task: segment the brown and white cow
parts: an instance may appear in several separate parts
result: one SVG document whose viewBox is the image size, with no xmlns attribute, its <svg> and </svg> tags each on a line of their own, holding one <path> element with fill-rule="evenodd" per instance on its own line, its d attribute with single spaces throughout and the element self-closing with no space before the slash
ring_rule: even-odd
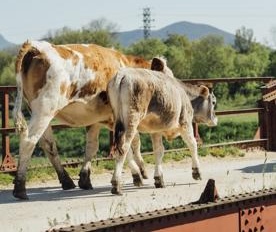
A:
<svg viewBox="0 0 276 232">
<path fill-rule="evenodd" d="M 153 151 L 155 155 L 155 167 L 154 178 L 156 187 L 164 187 L 162 167 L 161 165 L 164 149 L 162 142 L 162 136 L 168 139 L 172 139 L 180 135 L 189 148 L 192 154 L 192 175 L 194 179 L 201 179 L 197 149 L 197 143 L 194 137 L 192 124 L 193 120 L 202 123 L 206 123 L 213 126 L 217 124 L 217 119 L 214 112 L 214 106 L 216 102 L 215 96 L 211 93 L 207 87 L 201 86 L 197 88 L 184 84 L 179 80 L 174 77 L 171 71 L 162 59 L 154 58 L 152 62 L 152 70 L 158 70 L 154 71 L 138 68 L 122 68 L 110 82 L 108 85 L 108 94 L 113 112 L 115 125 L 114 144 L 114 155 L 116 160 L 116 164 L 113 176 L 111 181 L 113 194 L 121 194 L 121 174 L 126 155 L 129 151 L 133 139 L 138 132 L 150 133 L 153 145 Z M 140 169 L 136 167 L 137 172 Z M 189 96 L 185 92 L 188 91 Z"/>
<path fill-rule="evenodd" d="M 17 173 L 14 182 L 14 189 L 13 194 L 16 198 L 23 199 L 28 199 L 26 192 L 26 175 L 27 167 L 35 146 L 40 138 L 41 145 L 54 167 L 57 173 L 63 189 L 70 189 L 75 187 L 75 185 L 61 164 L 58 154 L 50 123 L 53 118 L 57 118 L 64 124 L 75 127 L 81 127 L 85 126 L 87 130 L 86 154 L 83 166 L 80 173 L 79 187 L 85 189 L 91 189 L 92 187 L 90 180 L 91 158 L 95 156 L 98 149 L 98 137 L 101 126 L 113 127 L 112 120 L 112 109 L 107 101 L 106 90 L 107 84 L 111 78 L 115 75 L 119 68 L 128 66 L 135 67 L 149 68 L 151 63 L 137 57 L 123 55 L 117 51 L 91 44 L 87 45 L 74 44 L 68 45 L 54 45 L 44 41 L 27 41 L 22 46 L 17 57 L 16 66 L 16 75 L 18 91 L 13 114 L 14 116 L 16 127 L 20 135 L 19 159 Z M 24 96 L 31 111 L 31 116 L 28 126 L 21 111 L 21 108 L 23 96 Z"/>
</svg>

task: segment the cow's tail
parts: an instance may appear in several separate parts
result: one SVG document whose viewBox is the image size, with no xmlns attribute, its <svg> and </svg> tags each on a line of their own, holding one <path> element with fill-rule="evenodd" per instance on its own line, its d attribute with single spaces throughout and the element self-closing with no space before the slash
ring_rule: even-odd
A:
<svg viewBox="0 0 276 232">
<path fill-rule="evenodd" d="M 124 151 L 123 153 L 122 147 L 122 143 L 125 132 L 125 127 L 122 121 L 120 120 L 118 120 L 115 125 L 114 140 L 114 145 L 113 145 L 116 150 L 118 150 L 119 154 L 122 155 L 123 155 Z"/>
<path fill-rule="evenodd" d="M 114 116 L 115 123 L 114 128 L 113 148 L 114 150 L 112 151 L 117 151 L 121 156 L 124 153 L 122 145 L 124 143 L 126 130 L 126 121 L 124 113 L 125 114 L 126 110 L 125 108 L 127 104 L 125 104 L 125 102 L 127 94 L 123 92 L 125 88 L 121 88 L 124 84 L 124 74 L 119 71 L 115 76 L 110 82 L 108 85 L 108 92 L 109 98 L 113 112 Z"/>
<path fill-rule="evenodd" d="M 23 44 L 18 53 L 15 65 L 16 74 L 17 94 L 13 111 L 13 116 L 16 129 L 17 133 L 21 133 L 27 130 L 27 125 L 26 121 L 22 112 L 23 92 L 23 85 L 22 80 L 24 73 L 26 73 L 29 67 L 30 62 L 30 58 L 31 60 L 33 56 L 32 48 L 33 50 L 31 43 L 27 41 Z"/>
</svg>

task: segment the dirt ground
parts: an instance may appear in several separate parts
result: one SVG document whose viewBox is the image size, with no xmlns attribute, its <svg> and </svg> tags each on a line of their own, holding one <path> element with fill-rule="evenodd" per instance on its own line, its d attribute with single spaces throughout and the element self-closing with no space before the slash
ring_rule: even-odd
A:
<svg viewBox="0 0 276 232">
<path fill-rule="evenodd" d="M 124 183 L 124 194 L 121 196 L 115 196 L 110 193 L 111 186 L 110 183 L 112 172 L 92 176 L 94 190 L 88 191 L 81 190 L 77 188 L 69 191 L 63 191 L 60 187 L 58 180 L 45 183 L 28 184 L 27 188 L 30 199 L 29 201 L 19 201 L 12 197 L 12 185 L 9 189 L 0 190 L 0 199 L 1 231 L 10 232 L 22 232 L 43 231 L 64 226 L 89 222 L 104 219 L 160 209 L 187 204 L 192 201 L 198 200 L 209 178 L 215 179 L 218 192 L 221 197 L 268 188 L 276 188 L 276 152 L 267 152 L 256 150 L 254 151 L 246 152 L 245 157 L 214 158 L 210 156 L 201 158 L 201 171 L 204 178 L 200 181 L 193 181 L 191 174 L 191 160 L 188 158 L 182 161 L 163 165 L 166 188 L 162 189 L 155 189 L 153 182 L 153 166 L 148 164 L 147 168 L 150 178 L 144 181 L 144 186 L 139 188 L 133 186 L 131 176 L 128 169 L 123 173 Z"/>
</svg>

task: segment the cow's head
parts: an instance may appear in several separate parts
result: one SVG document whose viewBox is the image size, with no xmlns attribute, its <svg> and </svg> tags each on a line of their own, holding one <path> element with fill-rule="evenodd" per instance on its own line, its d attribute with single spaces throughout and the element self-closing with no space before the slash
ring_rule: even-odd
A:
<svg viewBox="0 0 276 232">
<path fill-rule="evenodd" d="M 158 57 L 156 57 L 152 59 L 151 66 L 151 70 L 163 72 L 165 74 L 171 77 L 174 77 L 172 70 L 167 66 L 166 61 L 164 58 Z"/>
<path fill-rule="evenodd" d="M 191 101 L 194 111 L 194 116 L 193 121 L 196 123 L 206 124 L 209 126 L 216 126 L 218 121 L 217 116 L 216 118 L 215 112 L 216 98 L 212 91 L 208 91 L 210 90 L 205 86 L 201 85 L 200 87 L 199 85 L 199 96 L 197 97 Z"/>
</svg>

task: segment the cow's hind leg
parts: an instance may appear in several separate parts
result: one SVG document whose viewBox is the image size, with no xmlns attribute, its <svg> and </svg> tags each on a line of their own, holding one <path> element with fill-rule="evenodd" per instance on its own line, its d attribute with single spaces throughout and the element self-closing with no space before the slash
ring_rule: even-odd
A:
<svg viewBox="0 0 276 232">
<path fill-rule="evenodd" d="M 162 135 L 160 134 L 152 134 L 151 136 L 153 148 L 153 150 L 155 157 L 155 165 L 154 178 L 155 182 L 154 183 L 156 188 L 164 188 L 165 186 L 163 178 L 162 161 L 164 154 L 164 147 L 162 141 Z"/>
<path fill-rule="evenodd" d="M 48 157 L 50 161 L 55 169 L 63 189 L 66 190 L 75 188 L 76 186 L 71 178 L 62 165 L 58 153 L 55 140 L 53 136 L 52 127 L 49 125 L 40 140 L 40 145 Z"/>
<path fill-rule="evenodd" d="M 143 185 L 142 177 L 140 171 L 140 170 L 138 166 L 133 157 L 133 154 L 132 149 L 129 149 L 129 151 L 127 155 L 128 166 L 130 167 L 133 179 L 133 183 L 134 185 L 139 187 Z"/>
<path fill-rule="evenodd" d="M 88 189 L 93 189 L 91 182 L 90 176 L 91 172 L 91 161 L 93 157 L 96 157 L 96 154 L 98 150 L 99 144 L 98 136 L 99 136 L 100 129 L 100 125 L 94 125 L 87 127 L 86 140 L 86 149 L 84 162 L 81 170 L 79 174 L 79 179 L 78 184 L 81 189 L 90 190 Z"/>
<path fill-rule="evenodd" d="M 185 141 L 188 147 L 191 152 L 192 156 L 192 175 L 193 179 L 198 180 L 202 179 L 201 178 L 200 168 L 199 161 L 198 157 L 197 144 L 196 140 L 194 136 L 192 124 L 187 128 L 186 132 L 185 129 L 181 134 L 182 139 Z"/>
<path fill-rule="evenodd" d="M 141 154 L 140 149 L 141 145 L 140 144 L 140 138 L 139 133 L 136 133 L 136 134 L 132 142 L 131 146 L 133 153 L 133 155 L 134 159 L 140 170 L 141 176 L 142 174 L 143 179 L 148 179 L 148 175 L 146 171 L 144 161 Z"/>
<path fill-rule="evenodd" d="M 115 158 L 116 161 L 115 168 L 112 178 L 111 182 L 112 186 L 111 193 L 121 195 L 122 193 L 122 186 L 121 179 L 123 167 L 127 154 L 131 148 L 131 144 L 134 137 L 137 132 L 136 129 L 138 124 L 138 120 L 137 122 L 134 119 L 131 124 L 129 121 L 129 125 L 128 129 L 120 139 L 122 140 L 115 146 L 119 146 L 120 147 L 116 147 Z M 129 160 L 132 160 L 130 164 L 130 167 L 135 169 L 136 173 L 139 173 L 139 169 L 132 157 L 130 156 Z M 132 153 L 129 154 L 132 155 Z"/>
<path fill-rule="evenodd" d="M 19 151 L 19 155 L 18 166 L 16 176 L 14 180 L 14 185 L 13 196 L 20 199 L 28 199 L 28 197 L 26 193 L 26 177 L 27 167 L 36 144 L 48 126 L 50 122 L 53 117 L 51 116 L 45 116 L 37 115 L 36 117 L 32 117 L 28 125 L 28 128 L 21 132 L 20 137 Z"/>
</svg>

